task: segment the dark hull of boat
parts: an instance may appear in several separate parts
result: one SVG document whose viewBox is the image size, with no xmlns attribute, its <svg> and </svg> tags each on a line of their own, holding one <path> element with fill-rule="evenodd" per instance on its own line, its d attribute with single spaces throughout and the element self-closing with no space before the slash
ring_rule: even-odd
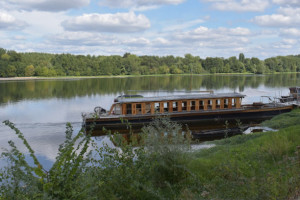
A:
<svg viewBox="0 0 300 200">
<path fill-rule="evenodd" d="M 114 132 L 126 133 L 130 130 L 140 130 L 144 126 L 149 124 L 154 118 L 161 117 L 168 117 L 172 121 L 177 122 L 184 125 L 188 125 L 190 130 L 196 130 L 200 128 L 206 130 L 220 127 L 224 127 L 226 121 L 229 123 L 230 127 L 234 127 L 238 123 L 240 122 L 244 124 L 259 123 L 276 115 L 287 112 L 291 111 L 293 107 L 291 106 L 281 106 L 279 107 L 248 109 L 222 110 L 212 111 L 196 111 L 176 113 L 151 115 L 140 115 L 128 116 L 121 118 L 114 117 L 108 118 L 89 118 L 85 119 L 84 123 L 84 127 L 87 132 L 92 130 L 94 134 L 101 135 L 107 132 L 102 130 L 110 130 Z"/>
<path fill-rule="evenodd" d="M 196 131 L 192 131 L 191 135 L 193 140 L 207 141 L 207 140 L 220 138 L 229 137 L 236 135 L 244 134 L 242 133 L 250 126 L 239 126 L 241 127 L 230 128 L 214 129 L 210 130 Z"/>
</svg>

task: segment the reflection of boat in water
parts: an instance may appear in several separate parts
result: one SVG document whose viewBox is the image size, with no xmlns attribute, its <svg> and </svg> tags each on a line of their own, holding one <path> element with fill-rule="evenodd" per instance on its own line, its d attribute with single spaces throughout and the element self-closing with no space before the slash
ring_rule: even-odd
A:
<svg viewBox="0 0 300 200">
<path fill-rule="evenodd" d="M 243 105 L 241 102 L 245 95 L 238 93 L 222 93 L 214 94 L 211 90 L 204 93 L 180 95 L 157 97 L 144 97 L 137 95 L 120 96 L 116 98 L 109 111 L 97 106 L 94 113 L 87 114 L 83 114 L 83 125 L 87 131 L 92 130 L 97 134 L 103 134 L 103 129 L 121 132 L 128 132 L 128 123 L 133 130 L 138 130 L 145 125 L 149 124 L 154 118 L 167 116 L 173 121 L 183 124 L 187 124 L 191 130 L 195 127 L 201 127 L 201 129 L 214 129 L 218 126 L 224 128 L 225 121 L 235 125 L 237 119 L 244 123 L 257 123 L 281 113 L 291 111 L 293 107 L 292 104 L 282 103 L 273 101 L 269 103 L 257 103 Z"/>
</svg>

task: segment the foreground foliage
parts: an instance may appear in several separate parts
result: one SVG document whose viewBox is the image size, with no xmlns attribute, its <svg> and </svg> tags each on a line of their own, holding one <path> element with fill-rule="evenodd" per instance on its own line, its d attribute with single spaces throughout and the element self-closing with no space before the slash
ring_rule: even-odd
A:
<svg viewBox="0 0 300 200">
<path fill-rule="evenodd" d="M 72 135 L 73 130 L 70 124 L 67 125 L 66 136 L 66 140 L 59 148 L 59 152 L 55 162 L 49 171 L 44 170 L 21 132 L 10 121 L 5 121 L 6 125 L 12 128 L 30 151 L 30 155 L 34 161 L 34 166 L 29 166 L 25 159 L 25 155 L 19 151 L 12 141 L 9 142 L 11 150 L 1 155 L 8 160 L 9 166 L 1 170 L 0 178 L 1 184 L 0 196 L 4 199 L 156 199 L 173 198 L 188 199 L 193 193 L 198 194 L 197 182 L 192 174 L 186 167 L 190 159 L 189 151 L 189 141 L 183 137 L 181 127 L 177 124 L 170 122 L 166 119 L 158 119 L 151 125 L 144 128 L 140 138 L 144 144 L 136 148 L 137 141 L 133 139 L 130 144 L 116 136 L 111 136 L 113 141 L 119 145 L 119 148 L 111 148 L 107 144 L 98 148 L 91 138 L 80 133 L 74 137 Z"/>
<path fill-rule="evenodd" d="M 59 148 L 59 152 L 56 161 L 50 170 L 46 171 L 36 157 L 23 135 L 10 121 L 4 122 L 12 128 L 28 148 L 30 154 L 35 165 L 29 165 L 25 159 L 25 155 L 18 151 L 17 147 L 10 141 L 11 150 L 1 155 L 8 160 L 9 166 L 0 171 L 0 199 L 150 199 L 286 199 L 291 196 L 300 184 L 300 152 L 296 149 L 300 144 L 300 128 L 296 120 L 287 127 L 275 132 L 260 133 L 238 136 L 213 142 L 216 146 L 209 149 L 198 151 L 192 151 L 188 134 L 184 137 L 180 126 L 165 119 L 157 119 L 151 125 L 144 128 L 142 134 L 138 137 L 132 137 L 130 144 L 117 136 L 111 136 L 113 141 L 118 144 L 119 148 L 112 148 L 107 145 L 99 147 L 93 142 L 92 138 L 81 133 L 72 137 L 72 127 L 67 123 L 66 140 Z M 292 120 L 299 117 L 299 109 L 289 114 Z M 137 139 L 140 143 L 137 147 Z"/>
</svg>

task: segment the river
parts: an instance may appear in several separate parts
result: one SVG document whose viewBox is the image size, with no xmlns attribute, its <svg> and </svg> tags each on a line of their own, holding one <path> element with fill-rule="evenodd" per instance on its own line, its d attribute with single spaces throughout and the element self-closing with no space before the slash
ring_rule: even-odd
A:
<svg viewBox="0 0 300 200">
<path fill-rule="evenodd" d="M 21 130 L 36 153 L 44 165 L 49 168 L 55 159 L 58 147 L 64 140 L 66 123 L 69 122 L 73 125 L 74 133 L 80 131 L 82 119 L 81 113 L 88 112 L 92 112 L 95 106 L 100 106 L 108 110 L 115 97 L 122 94 L 133 94 L 140 93 L 145 96 L 159 96 L 183 93 L 187 91 L 212 90 L 216 93 L 227 92 L 238 92 L 247 95 L 242 103 L 251 103 L 255 101 L 263 101 L 267 102 L 268 98 L 260 98 L 264 96 L 278 97 L 289 93 L 288 87 L 295 86 L 300 86 L 300 74 L 277 74 L 275 75 L 192 75 L 131 77 L 123 78 L 118 77 L 114 78 L 60 79 L 36 80 L 28 80 L 0 81 L 0 121 L 9 120 L 15 124 L 17 128 Z M 0 153 L 9 147 L 7 141 L 13 140 L 21 151 L 27 152 L 22 142 L 18 139 L 10 128 L 1 123 L 0 126 Z M 106 138 L 95 138 L 101 141 Z"/>
</svg>

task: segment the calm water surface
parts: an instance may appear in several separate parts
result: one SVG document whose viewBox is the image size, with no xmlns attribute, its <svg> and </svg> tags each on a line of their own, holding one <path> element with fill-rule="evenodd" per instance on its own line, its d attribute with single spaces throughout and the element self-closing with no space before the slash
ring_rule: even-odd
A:
<svg viewBox="0 0 300 200">
<path fill-rule="evenodd" d="M 250 103 L 268 99 L 261 99 L 261 96 L 268 96 L 277 97 L 288 94 L 288 87 L 293 86 L 300 86 L 300 74 L 280 74 L 278 75 L 234 75 L 178 76 L 143 77 L 123 78 L 103 78 L 56 80 L 37 80 L 15 81 L 0 81 L 0 121 L 9 120 L 14 123 L 24 134 L 44 165 L 49 167 L 56 157 L 58 146 L 64 141 L 65 133 L 65 124 L 70 121 L 74 128 L 74 132 L 78 132 L 81 127 L 81 113 L 93 111 L 94 107 L 100 105 L 106 109 L 109 109 L 111 104 L 116 96 L 123 94 L 129 94 L 140 93 L 145 96 L 159 96 L 182 93 L 185 91 L 214 90 L 216 93 L 221 92 L 239 92 L 248 96 L 243 101 L 243 103 Z M 8 127 L 1 123 L 0 126 L 0 153 L 3 152 L 3 148 L 9 148 L 7 143 L 10 139 L 15 141 L 20 150 L 27 152 L 24 146 L 21 142 Z M 99 143 L 106 138 L 97 138 Z"/>
</svg>

